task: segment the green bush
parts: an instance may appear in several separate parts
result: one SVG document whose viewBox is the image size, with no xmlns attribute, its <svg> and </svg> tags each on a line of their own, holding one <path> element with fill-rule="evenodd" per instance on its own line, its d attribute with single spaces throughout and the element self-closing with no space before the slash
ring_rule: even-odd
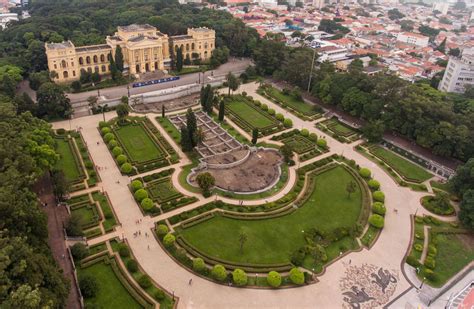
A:
<svg viewBox="0 0 474 309">
<path fill-rule="evenodd" d="M 108 127 L 103 127 L 101 130 L 102 135 L 106 135 L 106 134 L 111 132 L 111 129 Z"/>
<path fill-rule="evenodd" d="M 284 119 L 283 123 L 284 127 L 289 128 L 293 126 L 293 123 L 291 119 L 287 118 L 285 119 Z"/>
<path fill-rule="evenodd" d="M 143 184 L 140 180 L 136 179 L 131 182 L 131 188 L 133 192 L 137 192 L 136 191 L 143 188 Z"/>
<path fill-rule="evenodd" d="M 117 159 L 117 163 L 121 166 L 128 161 L 128 159 L 126 155 L 120 154 L 122 155 L 117 156 L 116 161 Z"/>
<path fill-rule="evenodd" d="M 85 298 L 92 298 L 96 296 L 98 291 L 99 291 L 99 286 L 97 282 L 96 278 L 89 275 L 86 275 L 79 278 L 79 285 L 81 292 L 82 296 Z"/>
<path fill-rule="evenodd" d="M 163 290 L 159 289 L 157 289 L 154 295 L 155 299 L 158 299 L 156 300 L 160 301 L 164 300 L 166 295 L 165 294 Z"/>
<path fill-rule="evenodd" d="M 409 255 L 406 260 L 406 263 L 416 268 L 420 266 L 421 265 L 417 258 L 411 255 Z"/>
<path fill-rule="evenodd" d="M 373 179 L 370 179 L 368 182 L 368 186 L 373 190 L 378 190 L 380 188 L 380 184 L 377 180 Z"/>
<path fill-rule="evenodd" d="M 359 175 L 362 177 L 367 179 L 371 177 L 371 171 L 367 168 L 361 168 L 359 171 Z"/>
<path fill-rule="evenodd" d="M 154 206 L 153 200 L 149 198 L 144 198 L 140 203 L 141 206 L 143 210 L 147 211 L 151 210 Z"/>
<path fill-rule="evenodd" d="M 99 127 L 102 128 L 107 127 L 110 125 L 108 123 L 104 121 L 100 121 L 99 123 Z"/>
<path fill-rule="evenodd" d="M 144 289 L 146 289 L 152 286 L 152 283 L 149 276 L 147 275 L 142 275 L 138 280 L 138 284 Z"/>
<path fill-rule="evenodd" d="M 277 113 L 275 117 L 277 120 L 282 121 L 284 120 L 284 115 L 280 113 Z"/>
<path fill-rule="evenodd" d="M 425 259 L 424 266 L 430 269 L 434 269 L 436 265 L 434 258 L 430 256 L 427 256 Z"/>
<path fill-rule="evenodd" d="M 138 189 L 134 194 L 135 199 L 139 202 L 141 202 L 143 199 L 148 198 L 148 192 L 144 189 Z"/>
<path fill-rule="evenodd" d="M 109 142 L 110 140 L 115 139 L 115 138 L 114 134 L 109 132 L 110 133 L 105 134 L 104 137 L 105 142 Z"/>
<path fill-rule="evenodd" d="M 194 271 L 201 273 L 206 267 L 204 260 L 201 258 L 194 258 L 192 264 L 193 262 L 192 267 Z"/>
<path fill-rule="evenodd" d="M 156 232 L 158 236 L 162 237 L 168 233 L 169 231 L 169 229 L 167 225 L 163 224 L 159 224 L 156 229 Z"/>
<path fill-rule="evenodd" d="M 133 170 L 133 166 L 129 163 L 123 163 L 120 168 L 122 172 L 126 174 L 130 174 Z"/>
<path fill-rule="evenodd" d="M 290 271 L 290 275 L 289 275 L 291 282 L 295 283 L 293 284 L 302 285 L 305 281 L 304 275 L 303 273 L 300 269 L 296 268 L 292 268 Z"/>
<path fill-rule="evenodd" d="M 308 129 L 302 129 L 300 132 L 301 135 L 305 137 L 308 137 L 309 136 L 309 132 Z"/>
<path fill-rule="evenodd" d="M 118 142 L 114 139 L 113 139 L 109 141 L 108 144 L 109 148 L 112 149 L 117 146 L 118 146 Z"/>
<path fill-rule="evenodd" d="M 271 287 L 275 287 L 275 288 L 280 286 L 282 281 L 281 275 L 278 272 L 274 271 L 270 271 L 268 274 L 267 278 L 267 282 Z"/>
<path fill-rule="evenodd" d="M 324 139 L 317 139 L 317 143 L 316 141 L 318 147 L 325 149 L 327 148 L 327 141 Z"/>
<path fill-rule="evenodd" d="M 415 244 L 414 247 L 415 251 L 422 252 L 423 250 L 423 245 L 421 244 Z"/>
<path fill-rule="evenodd" d="M 268 109 L 268 105 L 264 104 L 262 104 L 261 107 L 262 110 L 267 111 Z"/>
<path fill-rule="evenodd" d="M 89 249 L 88 248 L 85 244 L 81 243 L 77 243 L 73 245 L 70 250 L 72 255 L 75 260 L 79 261 L 86 257 L 89 253 Z"/>
<path fill-rule="evenodd" d="M 434 257 L 437 255 L 437 248 L 433 245 L 429 245 L 428 248 L 428 255 Z"/>
<path fill-rule="evenodd" d="M 383 203 L 385 199 L 385 196 L 383 192 L 381 191 L 377 191 L 373 192 L 373 197 L 374 201 L 382 202 Z"/>
<path fill-rule="evenodd" d="M 275 115 L 275 110 L 273 109 L 268 109 L 268 113 L 271 115 Z"/>
<path fill-rule="evenodd" d="M 115 156 L 113 157 L 117 157 L 123 153 L 123 149 L 121 147 L 117 146 L 112 149 L 112 154 Z"/>
<path fill-rule="evenodd" d="M 130 256 L 130 252 L 128 247 L 126 245 L 122 245 L 121 247 L 120 245 L 119 251 L 119 255 L 124 258 L 128 257 Z"/>
<path fill-rule="evenodd" d="M 315 142 L 318 140 L 318 137 L 316 133 L 310 133 L 309 136 L 310 139 Z"/>
<path fill-rule="evenodd" d="M 248 280 L 247 274 L 241 269 L 235 269 L 232 274 L 233 281 L 236 285 L 241 286 L 246 285 Z"/>
<path fill-rule="evenodd" d="M 134 260 L 129 260 L 126 265 L 127 269 L 132 273 L 134 273 L 138 271 L 138 263 Z"/>
<path fill-rule="evenodd" d="M 165 247 L 170 247 L 175 243 L 175 239 L 176 240 L 174 235 L 170 233 L 169 233 L 165 235 L 163 239 L 163 243 Z"/>
<path fill-rule="evenodd" d="M 227 276 L 227 272 L 224 266 L 220 265 L 221 264 L 217 264 L 212 268 L 211 273 L 212 277 L 216 280 L 220 281 L 224 281 L 225 280 Z"/>
<path fill-rule="evenodd" d="M 374 202 L 372 206 L 372 211 L 376 214 L 380 214 L 378 215 L 384 216 L 386 212 L 386 209 L 383 203 L 379 202 Z"/>
<path fill-rule="evenodd" d="M 373 226 L 380 229 L 383 228 L 384 224 L 384 218 L 381 216 L 377 214 L 374 214 L 369 217 L 369 223 Z"/>
</svg>

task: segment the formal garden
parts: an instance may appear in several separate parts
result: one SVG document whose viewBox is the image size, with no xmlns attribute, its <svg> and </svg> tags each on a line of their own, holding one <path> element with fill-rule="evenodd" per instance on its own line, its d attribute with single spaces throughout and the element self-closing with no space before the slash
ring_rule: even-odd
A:
<svg viewBox="0 0 474 309">
<path fill-rule="evenodd" d="M 330 151 L 326 140 L 318 137 L 315 133 L 311 133 L 306 129 L 299 130 L 295 128 L 294 130 L 277 135 L 273 136 L 271 139 L 275 141 L 278 141 L 290 147 L 298 156 L 300 163 L 316 157 L 321 154 Z"/>
<path fill-rule="evenodd" d="M 60 157 L 54 168 L 56 170 L 62 171 L 65 179 L 69 186 L 69 191 L 73 192 L 95 186 L 99 179 L 99 177 L 81 134 L 75 131 L 66 131 L 62 129 L 56 130 L 56 150 Z"/>
<path fill-rule="evenodd" d="M 266 84 L 258 87 L 257 93 L 277 104 L 288 110 L 297 116 L 305 120 L 315 120 L 321 118 L 324 111 L 319 107 L 305 102 L 299 89 L 292 89 L 292 90 L 285 88 L 281 91 L 271 86 L 271 85 Z"/>
<path fill-rule="evenodd" d="M 276 114 L 274 110 L 269 108 L 266 104 L 262 104 L 260 101 L 256 100 L 249 96 L 242 94 L 243 95 L 223 96 L 226 113 L 231 120 L 244 130 L 250 133 L 256 128 L 261 136 L 262 134 L 263 136 L 275 133 L 284 129 L 292 127 L 292 121 L 289 119 L 285 119 L 282 114 Z"/>
<path fill-rule="evenodd" d="M 67 203 L 70 214 L 70 218 L 66 226 L 66 231 L 69 236 L 83 236 L 89 239 L 111 232 L 119 224 L 111 206 L 111 204 L 107 195 L 99 191 L 95 191 L 93 192 L 87 193 L 70 198 Z"/>
<path fill-rule="evenodd" d="M 448 222 L 442 221 L 431 216 L 416 216 L 414 219 L 414 225 L 412 246 L 406 259 L 406 263 L 414 267 L 420 280 L 434 287 L 441 287 L 466 266 L 474 260 L 474 242 L 472 232 L 461 228 L 458 222 Z"/>
<path fill-rule="evenodd" d="M 194 197 L 188 197 L 181 193 L 173 186 L 171 177 L 174 172 L 174 169 L 169 169 L 134 179 L 129 186 L 134 197 L 141 207 L 141 209 L 145 214 L 149 214 L 155 216 L 192 203 L 198 200 Z"/>
<path fill-rule="evenodd" d="M 364 238 L 363 244 L 369 247 L 374 243 L 383 225 L 385 210 L 383 203 L 384 196 L 377 181 L 372 179 L 368 169 L 359 169 L 355 164 L 337 156 L 333 156 L 307 165 L 298 170 L 298 180 L 292 191 L 277 201 L 255 206 L 241 206 L 228 205 L 220 201 L 213 202 L 169 218 L 168 222 L 175 231 L 171 233 L 167 222 L 159 222 L 155 231 L 161 243 L 175 259 L 193 271 L 218 282 L 227 282 L 231 284 L 267 287 L 288 286 L 314 282 L 313 274 L 319 274 L 329 264 L 345 253 L 360 249 L 356 238 Z M 297 272 L 298 266 L 308 270 L 298 275 L 301 280 L 296 279 L 291 274 Z M 279 277 L 279 283 L 275 286 L 270 278 L 275 276 Z M 237 279 L 244 276 L 244 281 Z"/>
<path fill-rule="evenodd" d="M 108 122 L 99 122 L 99 129 L 104 140 L 123 174 L 132 175 L 145 172 L 179 162 L 179 157 L 173 148 L 159 132 L 149 119 L 142 117 L 127 117 L 122 119 L 118 118 L 112 120 Z"/>
<path fill-rule="evenodd" d="M 334 117 L 334 118 L 324 120 L 316 124 L 316 127 L 322 131 L 330 135 L 340 142 L 345 143 L 352 143 L 360 138 L 360 132 L 357 130 L 343 123 Z"/>
<path fill-rule="evenodd" d="M 110 307 L 117 308 L 154 308 L 159 304 L 160 308 L 173 308 L 174 300 L 172 295 L 150 279 L 144 272 L 132 254 L 127 244 L 114 239 L 108 242 L 101 243 L 88 247 L 80 242 L 70 248 L 72 256 L 76 266 L 79 287 L 84 300 L 85 307 L 91 307 L 106 308 Z"/>
</svg>

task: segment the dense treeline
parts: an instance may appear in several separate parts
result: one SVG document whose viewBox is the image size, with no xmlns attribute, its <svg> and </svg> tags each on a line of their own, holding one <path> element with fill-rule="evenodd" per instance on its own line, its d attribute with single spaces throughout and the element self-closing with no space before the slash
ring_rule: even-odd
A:
<svg viewBox="0 0 474 309">
<path fill-rule="evenodd" d="M 362 118 L 368 122 L 365 132 L 370 139 L 375 140 L 380 139 L 384 130 L 390 129 L 415 141 L 421 146 L 432 149 L 433 153 L 443 156 L 457 158 L 465 161 L 474 156 L 474 100 L 459 95 L 442 93 L 425 83 L 418 83 L 412 84 L 392 75 L 380 74 L 373 76 L 368 76 L 361 71 L 361 62 L 354 61 L 347 72 L 336 72 L 334 66 L 328 63 L 323 63 L 319 68 L 314 70 L 310 87 L 312 94 L 327 104 L 335 105 L 354 116 Z M 304 89 L 308 87 L 313 52 L 304 48 L 293 49 L 285 47 L 284 43 L 274 40 L 269 35 L 268 40 L 261 41 L 255 49 L 253 56 L 258 72 L 265 75 L 272 75 L 276 78 L 287 81 Z"/>
<path fill-rule="evenodd" d="M 31 187 L 43 173 L 50 169 L 58 159 L 58 155 L 54 152 L 54 140 L 51 134 L 51 126 L 47 123 L 34 117 L 28 112 L 19 114 L 13 100 L 2 94 L 0 98 L 0 171 L 0 229 L 0 268 L 1 277 L 0 284 L 0 302 L 4 308 L 64 308 L 69 289 L 68 283 L 61 273 L 51 255 L 47 242 L 48 233 L 46 215 L 39 207 L 35 194 L 31 191 Z"/>
<path fill-rule="evenodd" d="M 44 50 L 44 42 L 59 42 L 70 39 L 76 46 L 105 43 L 105 36 L 114 33 L 118 25 L 128 25 L 134 23 L 149 23 L 168 35 L 185 34 L 188 27 L 206 26 L 216 30 L 216 47 L 227 46 L 233 56 L 249 56 L 258 38 L 257 31 L 246 27 L 240 20 L 232 18 L 231 14 L 225 12 L 207 9 L 201 9 L 188 5 L 180 5 L 174 0 L 139 0 L 127 1 L 123 0 L 103 1 L 95 0 L 89 1 L 75 0 L 71 1 L 67 0 L 54 1 L 48 0 L 38 0 L 31 3 L 30 11 L 32 17 L 12 24 L 5 30 L 0 33 L 0 64 L 10 63 L 23 68 L 24 72 L 41 71 L 47 69 L 46 57 Z"/>
</svg>

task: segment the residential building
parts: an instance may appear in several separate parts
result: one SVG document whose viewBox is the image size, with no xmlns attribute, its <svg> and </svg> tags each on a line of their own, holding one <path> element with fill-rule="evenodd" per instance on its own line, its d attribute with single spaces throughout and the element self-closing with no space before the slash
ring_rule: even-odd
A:
<svg viewBox="0 0 474 309">
<path fill-rule="evenodd" d="M 5 29 L 8 25 L 9 22 L 13 21 L 17 21 L 19 20 L 18 15 L 17 13 L 1 13 L 0 16 L 0 27 L 1 29 Z"/>
<path fill-rule="evenodd" d="M 348 52 L 347 48 L 344 48 L 336 46 L 326 46 L 321 48 L 317 48 L 316 50 L 319 55 L 318 61 L 321 62 L 327 61 L 332 62 L 348 59 L 347 54 L 348 56 Z"/>
<path fill-rule="evenodd" d="M 436 10 L 442 13 L 440 14 L 442 15 L 446 15 L 448 13 L 449 7 L 449 3 L 443 2 L 437 2 L 433 3 L 433 11 Z"/>
<path fill-rule="evenodd" d="M 408 32 L 400 32 L 397 37 L 397 41 L 399 41 L 404 43 L 416 45 L 421 47 L 425 47 L 428 46 L 429 42 L 429 37 L 420 34 Z"/>
<path fill-rule="evenodd" d="M 186 35 L 181 35 L 169 37 L 157 30 L 157 28 L 147 24 L 141 25 L 134 24 L 127 26 L 119 26 L 115 34 L 106 38 L 106 44 L 77 47 L 70 41 L 59 43 L 45 43 L 49 71 L 57 72 L 56 82 L 68 82 L 80 79 L 81 71 L 96 72 L 102 75 L 110 73 L 110 67 L 109 55 L 115 58 L 116 47 L 120 46 L 123 54 L 125 70 L 132 74 L 168 69 L 171 64 L 171 52 L 176 53 L 180 47 L 184 58 L 205 60 L 209 59 L 215 47 L 215 31 L 207 28 L 189 28 Z"/>
<path fill-rule="evenodd" d="M 474 55 L 472 54 L 463 53 L 462 58 L 454 57 L 450 58 L 442 80 L 438 88 L 440 90 L 446 92 L 450 92 L 463 93 L 467 86 L 474 86 Z"/>
</svg>

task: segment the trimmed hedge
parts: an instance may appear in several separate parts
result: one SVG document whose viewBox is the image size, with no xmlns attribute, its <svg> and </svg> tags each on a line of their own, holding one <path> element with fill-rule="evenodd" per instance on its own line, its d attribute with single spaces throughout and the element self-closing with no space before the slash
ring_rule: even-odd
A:
<svg viewBox="0 0 474 309">
<path fill-rule="evenodd" d="M 241 286 L 246 285 L 248 280 L 247 274 L 241 269 L 235 269 L 232 274 L 233 281 L 236 285 Z"/>
<path fill-rule="evenodd" d="M 224 281 L 227 277 L 227 272 L 224 266 L 220 265 L 221 264 L 217 264 L 212 268 L 211 273 L 212 276 L 215 280 L 220 281 Z"/>
<path fill-rule="evenodd" d="M 290 280 L 295 284 L 300 285 L 304 284 L 305 280 L 304 273 L 299 269 L 295 267 L 296 268 L 292 268 L 289 275 Z"/>
<path fill-rule="evenodd" d="M 267 283 L 272 287 L 276 288 L 280 286 L 282 281 L 281 275 L 278 272 L 274 271 L 270 271 L 268 274 L 267 279 Z"/>
<path fill-rule="evenodd" d="M 381 191 L 376 191 L 374 192 L 373 193 L 373 197 L 374 201 L 381 202 L 383 203 L 385 200 L 385 194 Z"/>
<path fill-rule="evenodd" d="M 379 202 L 374 202 L 372 206 L 372 210 L 374 213 L 379 215 L 384 216 L 386 212 L 386 208 L 383 203 Z"/>
<path fill-rule="evenodd" d="M 383 228 L 384 224 L 384 219 L 381 215 L 375 214 L 374 214 L 369 217 L 369 223 L 373 226 L 380 229 Z"/>
</svg>

